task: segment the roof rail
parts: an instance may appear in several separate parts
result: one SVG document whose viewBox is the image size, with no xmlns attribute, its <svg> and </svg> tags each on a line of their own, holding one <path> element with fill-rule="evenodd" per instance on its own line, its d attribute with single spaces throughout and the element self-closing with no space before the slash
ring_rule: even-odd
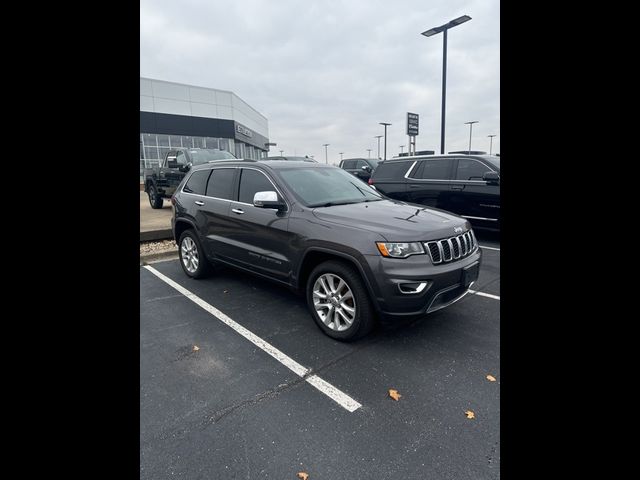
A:
<svg viewBox="0 0 640 480">
<path fill-rule="evenodd" d="M 228 162 L 257 162 L 257 160 L 251 159 L 240 159 L 234 158 L 232 159 L 225 159 L 211 160 L 207 161 L 207 163 L 211 163 Z"/>
</svg>

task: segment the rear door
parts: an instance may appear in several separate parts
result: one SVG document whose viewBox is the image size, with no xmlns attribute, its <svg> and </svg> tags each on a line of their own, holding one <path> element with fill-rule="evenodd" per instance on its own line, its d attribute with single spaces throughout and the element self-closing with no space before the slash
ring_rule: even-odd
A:
<svg viewBox="0 0 640 480">
<path fill-rule="evenodd" d="M 445 157 L 441 158 L 436 158 L 420 159 L 409 174 L 407 181 L 407 193 L 408 201 L 410 202 L 451 211 L 450 202 L 451 182 L 454 170 L 454 158 Z"/>
<path fill-rule="evenodd" d="M 404 201 L 409 201 L 407 190 L 407 180 L 405 176 L 416 162 L 407 160 L 408 161 L 386 161 L 379 163 L 372 176 L 371 185 L 381 193 L 393 199 Z"/>
<path fill-rule="evenodd" d="M 229 228 L 227 232 L 228 247 L 234 262 L 239 266 L 271 277 L 289 283 L 291 274 L 291 265 L 290 240 L 292 236 L 288 231 L 289 209 L 282 211 L 252 206 L 255 193 L 262 191 L 276 191 L 281 199 L 286 200 L 276 186 L 274 181 L 262 170 L 252 167 L 242 167 L 239 173 L 240 177 L 236 201 L 231 202 L 231 209 L 229 213 Z"/>
<path fill-rule="evenodd" d="M 456 164 L 456 173 L 451 184 L 452 192 L 450 200 L 451 210 L 456 213 L 468 219 L 477 226 L 497 228 L 500 216 L 500 185 L 489 185 L 483 178 L 484 173 L 495 170 L 479 160 L 472 158 L 458 158 Z"/>
<path fill-rule="evenodd" d="M 229 218 L 230 205 L 234 197 L 236 177 L 239 169 L 235 167 L 220 167 L 212 169 L 208 181 L 204 198 L 198 199 L 201 201 L 202 223 L 201 229 L 210 257 L 229 261 L 233 255 L 233 249 L 229 243 L 229 234 L 233 223 Z"/>
</svg>

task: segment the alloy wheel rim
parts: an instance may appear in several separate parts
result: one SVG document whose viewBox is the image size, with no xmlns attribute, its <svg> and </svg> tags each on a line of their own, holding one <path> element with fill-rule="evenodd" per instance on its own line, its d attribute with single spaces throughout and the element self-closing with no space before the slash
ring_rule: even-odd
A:
<svg viewBox="0 0 640 480">
<path fill-rule="evenodd" d="M 189 237 L 185 237 L 182 243 L 181 248 L 181 254 L 182 262 L 186 270 L 190 273 L 195 273 L 198 267 L 199 263 L 199 257 L 197 248 L 195 243 L 193 239 Z"/>
<path fill-rule="evenodd" d="M 330 273 L 325 273 L 317 278 L 314 284 L 313 291 L 313 300 L 315 311 L 325 326 L 334 331 L 344 331 L 351 327 L 355 318 L 356 312 L 356 305 L 354 296 L 348 284 L 341 278 L 337 275 Z"/>
</svg>

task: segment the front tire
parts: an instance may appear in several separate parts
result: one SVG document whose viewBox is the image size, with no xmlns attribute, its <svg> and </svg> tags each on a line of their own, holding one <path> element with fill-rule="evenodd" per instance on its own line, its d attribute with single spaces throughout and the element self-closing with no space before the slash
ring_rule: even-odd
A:
<svg viewBox="0 0 640 480">
<path fill-rule="evenodd" d="M 324 333 L 335 339 L 343 341 L 351 341 L 363 337 L 369 333 L 375 325 L 375 314 L 366 288 L 360 275 L 354 268 L 340 261 L 327 261 L 317 266 L 311 273 L 308 280 L 306 290 L 307 301 L 310 312 L 315 322 Z"/>
<path fill-rule="evenodd" d="M 163 199 L 158 192 L 155 186 L 153 184 L 148 187 L 148 195 L 150 204 L 153 209 L 161 209 L 163 205 Z"/>
<path fill-rule="evenodd" d="M 178 246 L 180 263 L 186 275 L 192 278 L 197 279 L 205 277 L 210 273 L 211 267 L 205 255 L 200 242 L 196 234 L 193 230 L 189 229 L 184 231 L 179 238 Z"/>
</svg>

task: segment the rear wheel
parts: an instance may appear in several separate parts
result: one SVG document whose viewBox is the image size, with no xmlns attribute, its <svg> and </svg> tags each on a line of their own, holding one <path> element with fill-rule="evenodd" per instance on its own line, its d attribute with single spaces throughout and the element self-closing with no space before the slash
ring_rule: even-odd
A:
<svg viewBox="0 0 640 480">
<path fill-rule="evenodd" d="M 184 231 L 181 235 L 179 241 L 179 252 L 180 262 L 184 272 L 190 277 L 197 279 L 202 278 L 210 273 L 211 267 L 204 254 L 201 244 L 194 231 L 190 229 Z"/>
<path fill-rule="evenodd" d="M 151 184 L 148 189 L 148 195 L 150 204 L 153 209 L 161 209 L 163 205 L 163 199 L 158 192 L 155 186 Z"/>
<path fill-rule="evenodd" d="M 321 330 L 329 336 L 338 340 L 347 341 L 358 339 L 369 333 L 375 325 L 375 315 L 366 289 L 361 277 L 357 271 L 343 262 L 331 260 L 318 265 L 312 272 L 307 283 L 307 302 L 312 316 Z"/>
</svg>

